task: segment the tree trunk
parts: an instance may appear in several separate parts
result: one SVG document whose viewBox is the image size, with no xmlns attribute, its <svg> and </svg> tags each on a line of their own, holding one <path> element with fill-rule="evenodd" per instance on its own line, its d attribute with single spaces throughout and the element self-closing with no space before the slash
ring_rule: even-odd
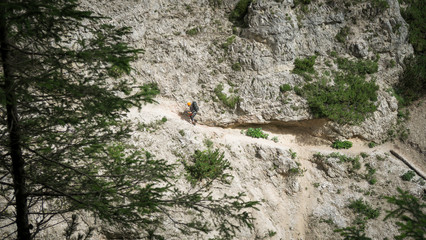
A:
<svg viewBox="0 0 426 240">
<path fill-rule="evenodd" d="M 17 110 L 17 104 L 15 92 L 15 83 L 11 73 L 12 73 L 10 62 L 10 53 L 8 44 L 7 33 L 6 10 L 4 6 L 7 4 L 8 0 L 0 0 L 0 2 L 3 6 L 0 10 L 0 42 L 3 73 L 5 81 L 3 86 L 6 97 L 7 121 L 10 144 L 9 145 L 10 156 L 12 161 L 12 170 L 14 190 L 16 205 L 16 220 L 18 236 L 18 240 L 28 240 L 31 238 L 28 218 L 28 212 L 27 197 L 25 179 L 25 169 L 24 171 L 25 162 L 22 156 L 20 135 L 19 122 Z"/>
</svg>

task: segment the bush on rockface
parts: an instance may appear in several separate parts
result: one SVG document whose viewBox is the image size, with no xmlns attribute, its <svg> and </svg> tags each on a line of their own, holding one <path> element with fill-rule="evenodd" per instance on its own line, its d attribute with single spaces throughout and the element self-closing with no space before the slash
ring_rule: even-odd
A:
<svg viewBox="0 0 426 240">
<path fill-rule="evenodd" d="M 248 10 L 248 8 L 253 0 L 240 0 L 236 5 L 234 9 L 229 16 L 229 20 L 240 25 L 244 25 L 244 18 L 247 14 Z"/>
<path fill-rule="evenodd" d="M 325 117 L 338 123 L 343 124 L 347 123 L 352 124 L 358 124 L 365 120 L 367 115 L 374 112 L 377 108 L 374 103 L 377 99 L 377 91 L 379 88 L 374 81 L 368 82 L 362 77 L 356 75 L 344 74 L 339 74 L 335 77 L 335 81 L 334 85 L 328 85 L 327 83 L 319 82 L 308 84 L 303 87 L 302 96 L 306 98 L 309 106 L 314 116 L 317 118 Z"/>
<path fill-rule="evenodd" d="M 219 149 L 213 150 L 209 149 L 205 151 L 196 150 L 190 158 L 190 162 L 184 161 L 183 162 L 184 167 L 186 171 L 186 177 L 189 182 L 193 185 L 203 180 L 212 181 L 217 180 L 225 183 L 229 183 L 232 176 L 224 171 L 232 169 L 228 160 L 224 158 L 224 153 L 219 151 Z"/>
<path fill-rule="evenodd" d="M 269 134 L 264 133 L 262 130 L 262 128 L 250 128 L 246 131 L 246 135 L 249 136 L 256 138 L 262 138 L 267 139 L 269 135 Z"/>
<path fill-rule="evenodd" d="M 348 149 L 352 147 L 352 142 L 348 141 L 341 141 L 337 140 L 333 142 L 332 147 L 336 149 Z"/>
</svg>

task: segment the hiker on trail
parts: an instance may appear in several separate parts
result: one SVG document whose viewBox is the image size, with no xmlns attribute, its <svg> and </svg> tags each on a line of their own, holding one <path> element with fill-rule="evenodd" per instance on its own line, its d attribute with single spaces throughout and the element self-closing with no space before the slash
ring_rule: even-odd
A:
<svg viewBox="0 0 426 240">
<path fill-rule="evenodd" d="M 197 104 L 194 100 L 191 104 L 191 102 L 188 102 L 187 104 L 190 109 L 189 115 L 191 120 L 191 123 L 195 125 L 196 121 L 194 118 L 197 113 L 199 109 Z"/>
</svg>

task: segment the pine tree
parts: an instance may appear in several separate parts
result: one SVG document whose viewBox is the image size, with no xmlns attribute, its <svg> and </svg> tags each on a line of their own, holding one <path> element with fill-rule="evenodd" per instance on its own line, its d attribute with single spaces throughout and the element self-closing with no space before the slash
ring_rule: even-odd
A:
<svg viewBox="0 0 426 240">
<path fill-rule="evenodd" d="M 221 237 L 232 238 L 241 225 L 251 226 L 253 217 L 245 210 L 256 207 L 257 202 L 243 201 L 243 194 L 213 198 L 206 185 L 201 185 L 192 191 L 182 192 L 175 187 L 174 167 L 163 160 L 157 160 L 150 153 L 125 143 L 132 129 L 131 123 L 125 120 L 125 113 L 132 107 L 141 107 L 144 102 L 154 102 L 153 97 L 160 92 L 157 85 L 148 83 L 139 87 L 130 76 L 131 64 L 143 50 L 134 48 L 125 43 L 130 30 L 125 27 L 119 28 L 105 23 L 107 19 L 81 9 L 77 0 L 0 0 L 0 33 L 1 55 L 0 90 L 0 202 L 5 203 L 0 210 L 0 229 L 16 224 L 16 231 L 3 238 L 31 239 L 49 226 L 49 222 L 56 216 L 70 216 L 70 224 L 66 231 L 69 237 L 75 227 L 77 218 L 69 214 L 84 210 L 107 222 L 129 229 L 137 228 L 141 236 L 155 238 L 155 229 L 160 229 L 164 218 L 168 218 L 184 233 L 207 232 L 216 229 Z M 188 219 L 173 217 L 172 210 L 180 211 L 184 214 L 191 210 L 199 213 Z M 213 227 L 201 219 L 204 212 L 208 212 L 215 218 Z"/>
</svg>

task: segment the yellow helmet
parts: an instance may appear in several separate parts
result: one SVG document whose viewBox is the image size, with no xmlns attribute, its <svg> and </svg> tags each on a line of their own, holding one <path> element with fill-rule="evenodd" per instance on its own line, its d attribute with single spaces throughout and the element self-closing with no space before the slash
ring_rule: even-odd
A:
<svg viewBox="0 0 426 240">
<path fill-rule="evenodd" d="M 187 105 L 190 106 L 191 106 L 191 102 L 187 102 Z"/>
</svg>

